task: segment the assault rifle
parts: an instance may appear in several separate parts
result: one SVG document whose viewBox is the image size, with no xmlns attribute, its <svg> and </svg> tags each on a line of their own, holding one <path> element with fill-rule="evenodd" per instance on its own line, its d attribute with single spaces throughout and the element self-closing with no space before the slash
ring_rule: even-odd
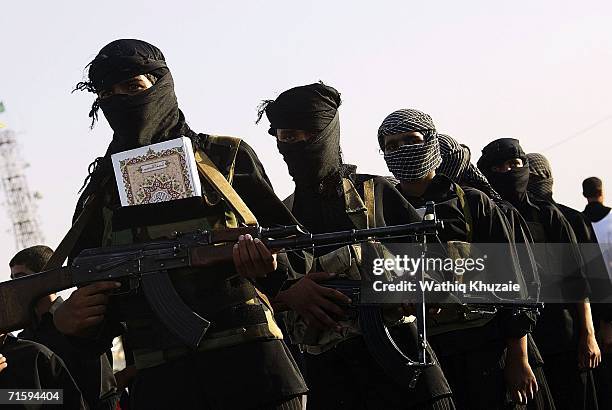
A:
<svg viewBox="0 0 612 410">
<path fill-rule="evenodd" d="M 115 293 L 143 292 L 153 312 L 168 330 L 189 347 L 196 350 L 212 323 L 190 309 L 175 290 L 169 276 L 173 270 L 181 268 L 206 267 L 233 264 L 232 249 L 240 235 L 249 234 L 261 240 L 271 249 L 289 252 L 333 245 L 345 245 L 373 241 L 387 241 L 415 236 L 435 235 L 443 225 L 442 221 L 436 220 L 432 202 L 429 207 L 430 211 L 422 222 L 368 229 L 356 229 L 331 233 L 311 234 L 296 226 L 287 226 L 270 228 L 248 227 L 207 231 L 202 230 L 186 233 L 175 233 L 174 238 L 121 246 L 102 247 L 83 250 L 73 261 L 71 265 L 0 283 L 0 333 L 8 332 L 26 327 L 31 321 L 33 305 L 43 296 L 73 287 L 79 287 L 99 281 L 116 281 L 123 284 Z M 382 334 L 386 332 L 382 318 L 374 318 Z"/>
</svg>

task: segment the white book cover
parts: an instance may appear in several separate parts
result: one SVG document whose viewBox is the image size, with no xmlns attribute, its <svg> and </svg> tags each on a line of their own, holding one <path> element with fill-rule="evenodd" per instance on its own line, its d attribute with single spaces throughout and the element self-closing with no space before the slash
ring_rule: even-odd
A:
<svg viewBox="0 0 612 410">
<path fill-rule="evenodd" d="M 166 141 L 114 154 L 111 157 L 120 198 L 122 206 L 141 205 L 169 201 L 196 196 L 201 196 L 201 187 L 192 146 L 191 139 L 184 137 Z"/>
</svg>

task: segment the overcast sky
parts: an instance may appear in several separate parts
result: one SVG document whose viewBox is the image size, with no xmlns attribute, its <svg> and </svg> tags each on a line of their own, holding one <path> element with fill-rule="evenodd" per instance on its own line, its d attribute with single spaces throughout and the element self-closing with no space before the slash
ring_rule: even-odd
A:
<svg viewBox="0 0 612 410">
<path fill-rule="evenodd" d="M 612 71 L 612 3 L 604 1 L 451 1 L 264 1 L 203 2 L 107 1 L 95 3 L 78 1 L 40 2 L 24 0 L 5 2 L 0 6 L 0 98 L 7 110 L 0 118 L 18 132 L 31 189 L 40 193 L 39 214 L 47 245 L 55 247 L 69 227 L 77 195 L 91 161 L 104 152 L 112 133 L 104 119 L 90 132 L 88 114 L 93 95 L 69 92 L 84 75 L 83 69 L 103 45 L 118 38 L 138 38 L 153 43 L 163 51 L 174 76 L 179 103 L 194 131 L 243 137 L 256 150 L 281 198 L 291 192 L 293 185 L 272 138 L 267 133 L 267 123 L 254 125 L 258 101 L 273 98 L 287 88 L 322 80 L 342 92 L 343 102 L 340 113 L 345 161 L 357 164 L 362 172 L 388 174 L 384 162 L 377 152 L 376 130 L 385 116 L 398 108 L 417 108 L 431 114 L 438 129 L 469 145 L 476 162 L 484 145 L 497 137 L 517 137 L 527 152 L 542 152 L 552 161 L 556 200 L 582 210 L 581 180 L 594 174 L 604 179 L 610 193 L 610 154 L 612 130 L 612 97 L 610 78 Z M 6 209 L 0 209 L 0 263 L 7 263 L 15 250 Z M 9 277 L 0 269 L 0 280 Z"/>
</svg>

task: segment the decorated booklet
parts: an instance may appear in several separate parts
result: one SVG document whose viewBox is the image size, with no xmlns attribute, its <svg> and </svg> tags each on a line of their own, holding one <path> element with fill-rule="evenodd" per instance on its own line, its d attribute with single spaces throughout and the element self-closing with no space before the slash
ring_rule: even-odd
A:
<svg viewBox="0 0 612 410">
<path fill-rule="evenodd" d="M 183 137 L 122 152 L 112 155 L 112 161 L 120 198 L 122 206 L 141 205 L 169 201 L 196 196 L 201 196 L 201 187 L 190 138 Z"/>
</svg>

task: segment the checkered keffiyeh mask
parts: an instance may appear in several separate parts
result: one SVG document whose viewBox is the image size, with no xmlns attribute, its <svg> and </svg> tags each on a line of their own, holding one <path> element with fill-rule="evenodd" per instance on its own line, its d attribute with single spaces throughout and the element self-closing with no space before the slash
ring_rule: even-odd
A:
<svg viewBox="0 0 612 410">
<path fill-rule="evenodd" d="M 378 131 L 378 137 L 382 148 L 385 136 L 409 132 L 421 132 L 425 138 L 425 142 L 420 144 L 405 145 L 393 151 L 384 154 L 384 158 L 391 173 L 401 181 L 415 181 L 423 178 L 438 167 L 442 160 L 440 153 L 440 148 L 434 124 L 430 116 L 420 111 L 412 109 L 403 109 L 394 112 L 385 118 Z"/>
<path fill-rule="evenodd" d="M 438 134 L 442 161 L 437 170 L 437 172 L 445 175 L 458 184 L 472 187 L 480 190 L 493 199 L 502 199 L 499 195 L 490 185 L 487 179 L 477 167 L 470 162 L 471 158 L 471 154 L 469 148 L 459 143 L 453 138 L 444 134 Z"/>
<path fill-rule="evenodd" d="M 550 164 L 546 157 L 538 153 L 528 153 L 527 157 L 529 168 L 529 181 L 527 189 L 530 194 L 539 199 L 548 200 L 552 200 L 553 188 L 553 182 L 552 169 Z"/>
</svg>

